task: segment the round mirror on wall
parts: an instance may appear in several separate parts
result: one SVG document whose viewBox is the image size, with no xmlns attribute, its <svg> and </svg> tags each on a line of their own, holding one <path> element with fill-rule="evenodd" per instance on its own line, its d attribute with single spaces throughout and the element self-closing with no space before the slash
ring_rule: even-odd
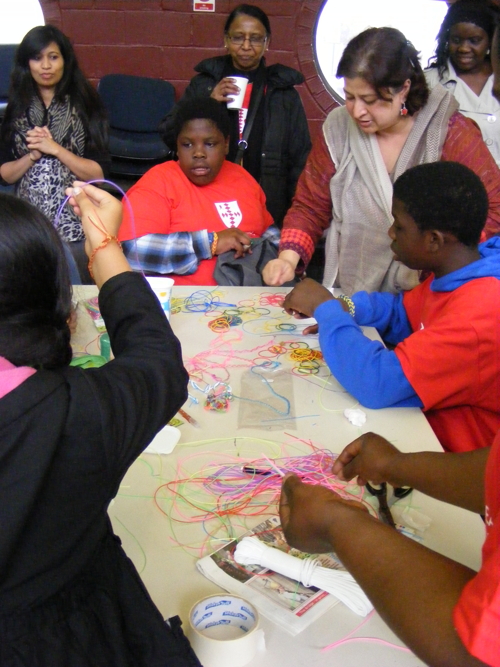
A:
<svg viewBox="0 0 500 667">
<path fill-rule="evenodd" d="M 32 28 L 36 26 L 45 24 L 43 13 L 39 0 L 15 0 L 15 2 L 7 2 L 4 0 L 2 10 L 2 19 L 0 23 L 0 44 L 19 44 L 22 40 L 25 34 Z"/>
<path fill-rule="evenodd" d="M 344 104 L 343 80 L 335 77 L 338 64 L 344 49 L 351 38 L 370 27 L 393 27 L 399 29 L 413 44 L 420 53 L 422 68 L 427 67 L 428 60 L 434 53 L 436 45 L 435 39 L 448 8 L 445 0 L 413 0 L 407 3 L 400 0 L 356 0 L 349 3 L 342 0 L 325 0 L 319 12 L 314 31 L 314 55 L 316 67 L 324 84 L 338 103 Z"/>
</svg>

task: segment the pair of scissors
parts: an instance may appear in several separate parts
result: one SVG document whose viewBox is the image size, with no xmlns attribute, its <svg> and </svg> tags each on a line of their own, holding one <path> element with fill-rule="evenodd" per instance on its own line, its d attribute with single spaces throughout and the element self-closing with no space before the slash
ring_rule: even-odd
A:
<svg viewBox="0 0 500 667">
<path fill-rule="evenodd" d="M 377 498 L 379 503 L 379 512 L 381 520 L 388 525 L 396 529 L 396 526 L 389 507 L 387 497 L 387 484 L 384 482 L 377 485 L 373 485 L 367 482 L 365 486 L 369 493 Z M 396 487 L 394 490 L 394 496 L 398 499 L 404 498 L 412 491 L 412 487 Z"/>
</svg>

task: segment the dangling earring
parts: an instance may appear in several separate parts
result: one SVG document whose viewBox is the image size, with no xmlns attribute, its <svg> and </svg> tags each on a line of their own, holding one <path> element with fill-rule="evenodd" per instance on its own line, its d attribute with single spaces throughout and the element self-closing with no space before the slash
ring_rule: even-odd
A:
<svg viewBox="0 0 500 667">
<path fill-rule="evenodd" d="M 490 49 L 487 50 L 485 55 L 490 55 Z"/>
<path fill-rule="evenodd" d="M 406 107 L 406 106 L 405 102 L 403 102 L 401 107 L 400 114 L 403 117 L 408 115 L 408 110 Z"/>
</svg>

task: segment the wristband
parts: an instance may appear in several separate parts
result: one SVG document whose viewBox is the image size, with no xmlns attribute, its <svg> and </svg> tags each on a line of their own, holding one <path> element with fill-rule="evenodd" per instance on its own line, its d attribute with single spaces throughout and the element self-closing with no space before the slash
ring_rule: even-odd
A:
<svg viewBox="0 0 500 667">
<path fill-rule="evenodd" d="M 103 240 L 100 245 L 95 248 L 92 253 L 89 259 L 88 266 L 89 274 L 94 281 L 94 276 L 92 268 L 93 263 L 96 253 L 101 249 L 105 248 L 112 241 L 116 242 L 121 249 L 121 244 L 116 236 L 112 236 L 108 234 Z"/>
<path fill-rule="evenodd" d="M 213 240 L 211 246 L 211 251 L 212 257 L 214 257 L 217 246 L 218 240 L 218 234 L 215 232 L 213 232 Z"/>
<path fill-rule="evenodd" d="M 354 317 L 355 313 L 355 305 L 351 298 L 345 295 L 339 295 L 338 299 L 342 301 L 347 305 L 349 314 L 353 317 Z"/>
</svg>

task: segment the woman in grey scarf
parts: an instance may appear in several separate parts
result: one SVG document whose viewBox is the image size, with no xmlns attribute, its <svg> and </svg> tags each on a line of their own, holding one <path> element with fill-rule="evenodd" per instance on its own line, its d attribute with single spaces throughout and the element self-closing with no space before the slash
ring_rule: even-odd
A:
<svg viewBox="0 0 500 667">
<path fill-rule="evenodd" d="M 452 95 L 439 84 L 429 91 L 415 48 L 399 30 L 386 28 L 369 28 L 351 40 L 344 51 L 337 70 L 337 77 L 343 77 L 346 105 L 335 109 L 326 118 L 321 135 L 317 138 L 298 183 L 294 201 L 285 218 L 281 237 L 279 258 L 268 263 L 262 274 L 268 285 L 280 285 L 293 278 L 295 273 L 303 273 L 323 232 L 327 232 L 324 283 L 326 287 L 338 286 L 348 295 L 360 290 L 396 292 L 416 286 L 419 274 L 395 260 L 391 251 L 388 231 L 392 224 L 392 185 L 399 175 L 414 165 L 442 160 L 460 162 L 474 171 L 482 180 L 488 193 L 490 205 L 485 231 L 488 237 L 500 231 L 500 173 L 476 125 L 458 112 L 458 104 Z"/>
<path fill-rule="evenodd" d="M 64 191 L 76 178 L 83 181 L 102 179 L 109 162 L 107 146 L 107 128 L 104 109 L 96 92 L 81 73 L 71 42 L 57 27 L 47 25 L 35 27 L 27 33 L 17 49 L 8 104 L 0 138 L 0 176 L 8 183 L 14 184 L 17 195 L 33 204 L 55 224 L 62 239 L 69 243 L 81 272 L 87 268 L 83 247 L 84 234 L 81 223 L 70 207 L 66 207 L 58 217 L 57 213 L 65 196 Z"/>
</svg>

